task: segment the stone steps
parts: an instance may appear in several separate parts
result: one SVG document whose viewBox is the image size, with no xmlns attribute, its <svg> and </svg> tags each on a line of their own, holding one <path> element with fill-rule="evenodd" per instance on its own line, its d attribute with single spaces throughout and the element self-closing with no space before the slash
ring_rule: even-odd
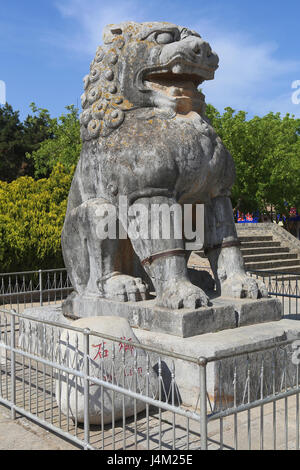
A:
<svg viewBox="0 0 300 470">
<path fill-rule="evenodd" d="M 300 260 L 284 260 L 282 261 L 276 261 L 262 262 L 246 263 L 246 269 L 249 270 L 267 270 L 275 268 L 278 270 L 276 271 L 282 271 L 282 268 L 289 267 L 294 266 L 292 267 L 300 266 Z"/>
<path fill-rule="evenodd" d="M 280 247 L 280 245 L 278 242 L 278 246 L 274 246 L 268 247 L 270 246 L 262 247 L 256 247 L 242 248 L 241 250 L 244 257 L 251 255 L 261 255 L 277 253 L 289 253 L 289 248 L 285 247 Z"/>
<path fill-rule="evenodd" d="M 284 276 L 293 274 L 298 275 L 300 272 L 300 257 L 296 250 L 289 244 L 289 240 L 283 237 L 274 236 L 273 232 L 266 226 L 256 230 L 250 228 L 246 230 L 237 228 L 238 236 L 241 243 L 241 251 L 244 259 L 245 265 L 247 271 L 266 271 L 275 276 L 277 272 L 285 274 Z M 200 258 L 206 258 L 203 251 L 196 251 Z M 208 263 L 207 259 L 203 264 Z M 201 265 L 201 260 L 198 264 Z"/>
<path fill-rule="evenodd" d="M 254 241 L 251 242 L 242 242 L 242 249 L 251 248 L 261 248 L 276 247 L 280 247 L 281 245 L 279 241 L 258 241 L 260 242 Z"/>
<path fill-rule="evenodd" d="M 268 262 L 276 261 L 281 260 L 288 260 L 292 259 L 297 260 L 298 256 L 296 253 L 290 253 L 286 252 L 282 253 L 269 253 L 246 255 L 242 252 L 245 263 L 251 263 L 255 262 L 259 263 L 267 261 Z"/>
<path fill-rule="evenodd" d="M 264 274 L 265 274 L 265 277 L 269 276 L 273 279 L 278 278 L 280 281 L 281 277 L 285 279 L 286 280 L 290 280 L 299 279 L 300 269 L 300 265 L 295 265 L 297 266 L 285 266 L 278 268 L 279 267 L 274 268 L 262 269 L 257 269 L 257 271 L 260 271 Z M 246 271 L 251 270 L 249 269 L 246 264 Z M 251 269 L 254 271 L 256 271 L 256 270 Z"/>
<path fill-rule="evenodd" d="M 282 242 L 278 240 L 274 240 L 273 234 L 269 231 L 263 232 L 249 229 L 249 234 L 242 230 L 238 234 L 241 245 L 241 251 L 244 259 L 245 265 L 247 271 L 267 271 L 271 273 L 279 272 L 286 273 L 300 273 L 300 260 L 298 255 L 295 251 L 291 252 L 290 247 L 286 245 L 286 241 Z"/>
<path fill-rule="evenodd" d="M 239 240 L 243 243 L 244 242 L 255 242 L 260 241 L 262 242 L 273 241 L 273 236 L 271 235 L 251 235 L 253 234 L 245 236 L 239 236 Z"/>
</svg>

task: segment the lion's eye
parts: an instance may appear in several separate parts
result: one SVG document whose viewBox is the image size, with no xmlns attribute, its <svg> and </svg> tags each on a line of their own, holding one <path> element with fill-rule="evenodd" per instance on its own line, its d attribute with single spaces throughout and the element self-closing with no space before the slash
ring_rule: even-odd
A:
<svg viewBox="0 0 300 470">
<path fill-rule="evenodd" d="M 158 33 L 156 36 L 156 42 L 159 44 L 168 44 L 174 42 L 175 38 L 174 37 L 174 33 L 168 32 L 164 32 L 162 33 Z"/>
</svg>

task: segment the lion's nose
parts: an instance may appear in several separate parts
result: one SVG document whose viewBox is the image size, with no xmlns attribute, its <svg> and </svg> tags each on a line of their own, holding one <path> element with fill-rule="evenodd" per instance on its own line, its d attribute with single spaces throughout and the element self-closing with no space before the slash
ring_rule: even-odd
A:
<svg viewBox="0 0 300 470">
<path fill-rule="evenodd" d="M 211 54 L 211 49 L 208 43 L 207 43 L 199 38 L 192 38 L 186 40 L 187 44 L 194 53 L 198 55 L 203 55 L 204 57 L 210 55 L 209 52 L 209 48 Z"/>
<path fill-rule="evenodd" d="M 160 59 L 162 63 L 166 63 L 171 60 L 171 58 L 179 54 L 187 59 L 200 65 L 207 66 L 214 68 L 214 69 L 218 67 L 219 59 L 216 53 L 213 52 L 209 44 L 201 38 L 194 36 L 189 36 L 184 39 L 180 41 L 171 43 L 164 46 L 161 52 Z"/>
<path fill-rule="evenodd" d="M 196 37 L 188 37 L 182 42 L 186 41 L 186 45 L 192 52 L 193 53 L 200 57 L 204 60 L 209 59 L 207 60 L 211 61 L 217 65 L 218 63 L 218 57 L 212 50 L 209 44 L 200 38 Z"/>
</svg>

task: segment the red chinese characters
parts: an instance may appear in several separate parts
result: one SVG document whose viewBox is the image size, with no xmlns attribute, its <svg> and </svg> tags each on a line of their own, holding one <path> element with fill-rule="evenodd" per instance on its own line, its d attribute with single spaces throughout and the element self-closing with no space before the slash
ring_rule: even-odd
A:
<svg viewBox="0 0 300 470">
<path fill-rule="evenodd" d="M 108 357 L 109 354 L 107 349 L 104 349 L 104 344 L 105 346 L 106 342 L 103 342 L 97 345 L 93 345 L 91 346 L 98 349 L 96 356 L 92 359 L 95 360 L 99 357 L 101 359 L 107 357 Z"/>
<path fill-rule="evenodd" d="M 119 352 L 121 352 L 124 347 L 125 354 L 128 351 L 130 351 L 131 355 L 132 355 L 135 348 L 131 345 L 119 342 Z M 126 337 L 122 337 L 121 340 L 128 341 L 128 342 L 132 341 L 132 338 L 127 339 Z"/>
</svg>

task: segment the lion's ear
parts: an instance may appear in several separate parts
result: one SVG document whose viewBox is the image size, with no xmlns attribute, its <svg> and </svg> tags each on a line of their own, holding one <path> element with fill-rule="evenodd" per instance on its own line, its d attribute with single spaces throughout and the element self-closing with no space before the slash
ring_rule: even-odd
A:
<svg viewBox="0 0 300 470">
<path fill-rule="evenodd" d="M 116 36 L 121 36 L 123 33 L 123 29 L 121 25 L 115 24 L 110 24 L 104 28 L 103 34 L 103 38 L 104 44 L 110 44 Z"/>
</svg>

